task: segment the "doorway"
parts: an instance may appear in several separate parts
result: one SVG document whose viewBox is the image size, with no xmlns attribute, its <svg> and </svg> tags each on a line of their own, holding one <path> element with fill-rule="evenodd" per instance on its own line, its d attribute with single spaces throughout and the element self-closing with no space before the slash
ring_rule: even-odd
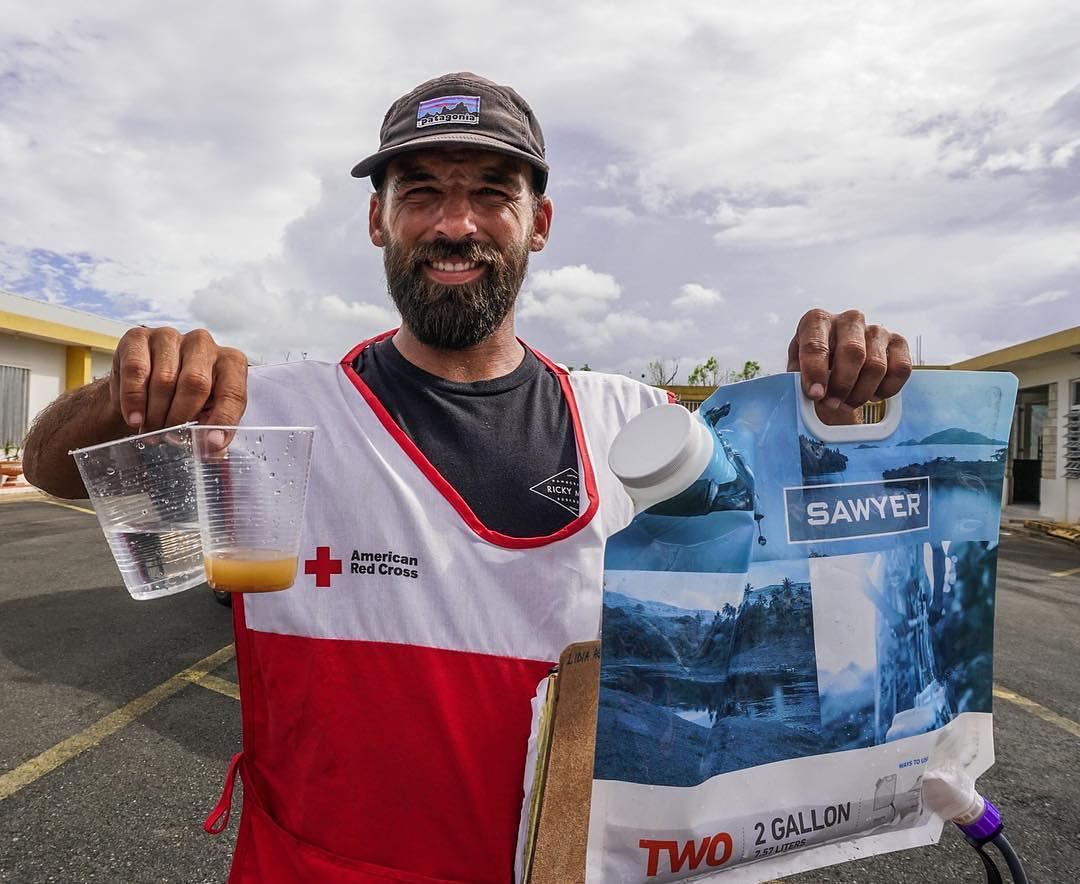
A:
<svg viewBox="0 0 1080 884">
<path fill-rule="evenodd" d="M 1019 389 L 1017 397 L 1016 414 L 1014 423 L 1015 443 L 1012 471 L 1012 503 L 1039 504 L 1043 451 L 1043 428 L 1047 419 L 1049 399 L 1049 385 Z"/>
</svg>

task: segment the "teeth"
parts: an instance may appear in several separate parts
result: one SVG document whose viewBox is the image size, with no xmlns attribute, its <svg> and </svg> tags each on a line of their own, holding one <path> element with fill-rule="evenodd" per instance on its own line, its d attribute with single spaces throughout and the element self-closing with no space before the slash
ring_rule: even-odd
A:
<svg viewBox="0 0 1080 884">
<path fill-rule="evenodd" d="M 447 272 L 459 272 L 473 269 L 478 266 L 476 262 L 463 262 L 455 263 L 443 261 L 432 261 L 431 266 L 437 270 Z"/>
</svg>

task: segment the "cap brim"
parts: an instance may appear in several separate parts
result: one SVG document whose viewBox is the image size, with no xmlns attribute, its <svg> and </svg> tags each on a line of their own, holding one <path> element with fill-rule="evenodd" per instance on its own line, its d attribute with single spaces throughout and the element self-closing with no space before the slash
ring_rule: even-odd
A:
<svg viewBox="0 0 1080 884">
<path fill-rule="evenodd" d="M 545 180 L 549 169 L 548 165 L 522 150 L 517 149 L 489 136 L 459 132 L 428 135 L 413 139 L 406 143 L 385 148 L 359 162 L 351 171 L 351 175 L 358 178 L 367 177 L 384 166 L 393 158 L 405 153 L 432 147 L 458 146 L 477 149 L 482 149 L 521 159 L 545 173 Z"/>
</svg>

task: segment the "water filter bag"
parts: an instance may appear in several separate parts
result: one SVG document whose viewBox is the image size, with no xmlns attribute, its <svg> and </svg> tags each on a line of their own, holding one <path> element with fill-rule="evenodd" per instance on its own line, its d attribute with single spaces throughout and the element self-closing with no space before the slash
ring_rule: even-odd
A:
<svg viewBox="0 0 1080 884">
<path fill-rule="evenodd" d="M 921 775 L 949 766 L 977 777 L 993 763 L 991 704 L 994 592 L 1001 495 L 1017 379 L 1002 373 L 917 371 L 879 424 L 835 429 L 823 426 L 799 390 L 797 374 L 777 375 L 720 388 L 694 414 L 713 437 L 713 452 L 697 479 L 666 500 L 652 500 L 639 475 L 628 487 L 640 510 L 630 525 L 609 539 L 606 552 L 600 690 L 587 873 L 588 882 L 761 881 L 872 854 L 936 842 L 943 823 L 922 801 Z"/>
</svg>

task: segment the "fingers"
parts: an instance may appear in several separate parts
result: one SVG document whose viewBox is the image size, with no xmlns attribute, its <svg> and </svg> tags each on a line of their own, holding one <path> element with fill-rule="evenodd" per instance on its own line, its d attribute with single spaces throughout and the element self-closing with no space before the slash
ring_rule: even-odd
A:
<svg viewBox="0 0 1080 884">
<path fill-rule="evenodd" d="M 852 408 L 858 408 L 874 397 L 887 372 L 888 362 L 888 347 L 890 336 L 888 332 L 880 326 L 872 325 L 865 329 L 865 358 L 857 379 L 844 402 Z"/>
<path fill-rule="evenodd" d="M 824 398 L 829 381 L 830 338 L 834 317 L 825 310 L 815 309 L 806 313 L 799 322 L 795 338 L 789 348 L 789 364 L 792 358 L 797 358 L 797 368 L 800 372 L 803 391 L 811 400 L 818 401 Z"/>
<path fill-rule="evenodd" d="M 199 329 L 182 336 L 179 352 L 179 368 L 175 381 L 173 395 L 164 425 L 173 425 L 192 420 L 203 410 L 210 398 L 213 387 L 214 365 L 219 351 L 209 332 Z"/>
<path fill-rule="evenodd" d="M 110 390 L 113 403 L 128 426 L 137 430 L 142 427 L 146 413 L 147 387 L 150 376 L 151 359 L 149 344 L 149 330 L 141 327 L 125 332 L 114 355 L 114 367 L 110 383 Z"/>
<path fill-rule="evenodd" d="M 159 328 L 152 331 L 149 337 L 149 349 L 151 361 L 151 369 L 147 387 L 146 409 L 143 426 L 147 430 L 156 430 L 169 425 L 167 418 L 173 399 L 179 370 L 181 334 L 173 328 Z"/>
<path fill-rule="evenodd" d="M 866 357 L 866 329 L 862 313 L 856 310 L 849 310 L 835 317 L 833 337 L 832 370 L 828 380 L 827 397 L 824 402 L 825 408 L 837 409 L 848 400 L 863 368 Z"/>
<path fill-rule="evenodd" d="M 220 351 L 215 367 L 212 403 L 210 411 L 205 423 L 229 426 L 238 425 L 246 407 L 247 375 L 247 359 L 241 351 L 230 348 L 225 348 Z M 232 433 L 225 433 L 219 438 L 212 438 L 208 440 L 211 444 L 220 443 L 221 448 L 227 446 L 232 437 Z"/>
<path fill-rule="evenodd" d="M 808 311 L 800 321 L 795 335 L 789 344 L 787 371 L 800 371 L 802 388 L 808 397 L 817 402 L 820 416 L 831 411 L 845 417 L 870 400 L 887 398 L 897 394 L 910 376 L 912 367 L 906 338 L 876 325 L 866 326 L 862 312 L 851 310 L 835 315 L 819 308 Z"/>
<path fill-rule="evenodd" d="M 884 378 L 875 393 L 874 398 L 886 398 L 897 394 L 909 378 L 912 372 L 912 364 L 907 341 L 902 335 L 892 334 L 889 338 L 887 349 L 887 370 Z"/>
</svg>

